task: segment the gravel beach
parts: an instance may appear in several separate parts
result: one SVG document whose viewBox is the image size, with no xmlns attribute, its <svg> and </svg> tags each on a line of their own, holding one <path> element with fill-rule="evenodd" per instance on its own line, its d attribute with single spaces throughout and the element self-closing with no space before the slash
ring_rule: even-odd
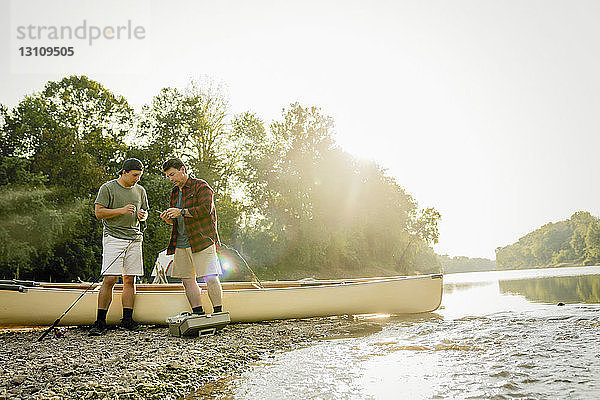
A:
<svg viewBox="0 0 600 400">
<path fill-rule="evenodd" d="M 215 335 L 198 338 L 179 338 L 170 336 L 167 327 L 145 327 L 139 332 L 125 332 L 113 328 L 101 337 L 87 337 L 88 328 L 79 327 L 61 328 L 49 335 L 41 342 L 36 342 L 43 330 L 0 330 L 0 399 L 178 399 L 228 376 L 241 373 L 252 362 L 268 359 L 275 353 L 309 345 L 318 340 L 336 337 L 362 336 L 380 330 L 381 326 L 377 323 L 337 317 L 229 325 Z"/>
</svg>

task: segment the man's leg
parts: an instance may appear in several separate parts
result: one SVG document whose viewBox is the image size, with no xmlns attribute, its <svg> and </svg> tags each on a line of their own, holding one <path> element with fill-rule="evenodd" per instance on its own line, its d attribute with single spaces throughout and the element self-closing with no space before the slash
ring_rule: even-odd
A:
<svg viewBox="0 0 600 400">
<path fill-rule="evenodd" d="M 112 294 L 113 288 L 118 279 L 118 276 L 105 276 L 98 293 L 98 302 L 97 319 L 89 333 L 92 336 L 102 335 L 106 330 L 106 316 L 110 305 L 112 301 Z"/>
<path fill-rule="evenodd" d="M 143 276 L 142 241 L 128 241 L 126 240 L 122 242 L 122 246 L 126 245 L 124 251 L 122 271 L 123 277 L 123 289 L 121 299 L 123 309 L 122 320 L 119 327 L 125 330 L 134 331 L 139 329 L 139 324 L 133 320 L 133 315 L 136 290 L 135 281 L 137 276 Z"/>
<path fill-rule="evenodd" d="M 200 288 L 197 283 L 195 278 L 182 278 L 182 281 L 188 301 L 191 307 L 195 313 L 202 313 L 201 308 L 201 292 Z M 197 308 L 200 307 L 200 309 Z"/>
<path fill-rule="evenodd" d="M 219 279 L 217 275 L 209 275 L 204 278 L 205 283 L 206 281 L 208 294 L 214 309 L 214 312 L 222 312 L 222 287 Z"/>
<path fill-rule="evenodd" d="M 132 316 L 133 314 L 135 295 L 135 276 L 131 275 L 124 275 L 123 278 L 122 307 L 123 305 L 123 317 L 119 327 L 126 330 L 134 331 L 139 329 L 139 324 L 133 320 Z"/>
<path fill-rule="evenodd" d="M 108 310 L 109 307 L 112 301 L 112 294 L 113 288 L 116 283 L 118 279 L 118 276 L 105 276 L 104 278 L 98 294 L 98 309 Z"/>
<path fill-rule="evenodd" d="M 123 278 L 122 304 L 123 308 L 127 308 L 134 309 L 135 291 L 136 293 L 135 284 L 135 276 L 129 275 L 124 275 Z"/>
</svg>

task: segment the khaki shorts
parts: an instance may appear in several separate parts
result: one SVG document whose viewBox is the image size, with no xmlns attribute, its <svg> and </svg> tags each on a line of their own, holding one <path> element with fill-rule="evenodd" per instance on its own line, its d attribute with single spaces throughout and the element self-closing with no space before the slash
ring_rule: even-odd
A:
<svg viewBox="0 0 600 400">
<path fill-rule="evenodd" d="M 174 258 L 173 268 L 171 276 L 175 278 L 191 278 L 202 277 L 210 275 L 221 275 L 222 273 L 221 267 L 217 257 L 215 245 L 213 245 L 199 252 L 192 253 L 191 248 L 176 248 Z"/>
<path fill-rule="evenodd" d="M 102 275 L 107 276 L 119 276 L 124 275 L 143 276 L 142 241 L 137 241 L 132 243 L 130 240 L 116 238 L 109 235 L 103 235 L 103 250 Z"/>
</svg>

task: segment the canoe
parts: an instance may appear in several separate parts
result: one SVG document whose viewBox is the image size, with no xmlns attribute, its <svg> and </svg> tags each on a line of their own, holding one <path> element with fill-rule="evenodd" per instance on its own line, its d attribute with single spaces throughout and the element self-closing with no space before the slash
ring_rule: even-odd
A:
<svg viewBox="0 0 600 400">
<path fill-rule="evenodd" d="M 432 275 L 380 277 L 336 280 L 314 280 L 262 282 L 262 288 L 258 283 L 244 282 L 223 282 L 223 309 L 229 311 L 232 322 L 251 322 L 284 319 L 366 314 L 410 314 L 432 312 L 439 307 L 442 295 L 442 274 Z M 0 326 L 44 326 L 52 324 L 91 284 L 65 283 L 42 283 L 11 281 L 1 281 L 0 286 Z M 187 311 L 191 311 L 181 284 L 138 284 L 135 300 L 134 319 L 141 323 L 165 325 L 166 318 Z M 99 284 L 95 284 L 61 320 L 61 325 L 91 325 L 95 321 Z M 107 316 L 107 323 L 112 324 L 119 322 L 121 315 L 121 295 L 122 285 L 116 285 L 113 291 L 113 300 Z M 202 290 L 202 305 L 207 312 L 213 311 L 206 290 Z"/>
</svg>

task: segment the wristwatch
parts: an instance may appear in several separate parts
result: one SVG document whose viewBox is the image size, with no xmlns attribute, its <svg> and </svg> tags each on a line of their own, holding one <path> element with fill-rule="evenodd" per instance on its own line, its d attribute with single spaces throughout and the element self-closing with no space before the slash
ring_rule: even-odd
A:
<svg viewBox="0 0 600 400">
<path fill-rule="evenodd" d="M 183 207 L 180 212 L 182 217 L 185 215 L 185 210 Z"/>
</svg>

